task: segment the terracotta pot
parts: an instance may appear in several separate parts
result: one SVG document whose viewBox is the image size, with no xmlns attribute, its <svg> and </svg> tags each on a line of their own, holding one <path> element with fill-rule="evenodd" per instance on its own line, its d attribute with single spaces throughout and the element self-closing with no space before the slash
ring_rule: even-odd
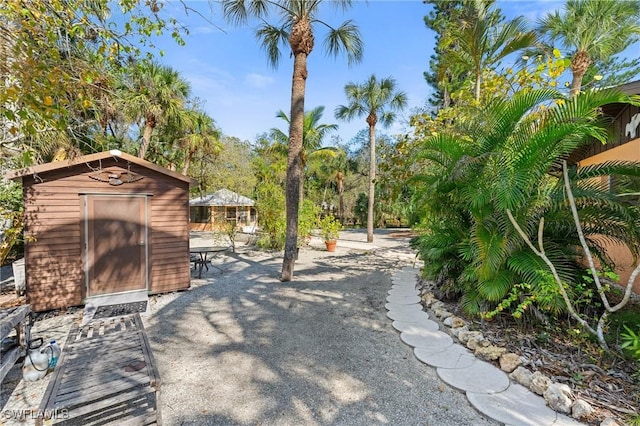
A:
<svg viewBox="0 0 640 426">
<path fill-rule="evenodd" d="M 337 241 L 335 240 L 328 240 L 330 241 L 325 241 L 326 247 L 328 252 L 334 252 L 336 248 Z"/>
</svg>

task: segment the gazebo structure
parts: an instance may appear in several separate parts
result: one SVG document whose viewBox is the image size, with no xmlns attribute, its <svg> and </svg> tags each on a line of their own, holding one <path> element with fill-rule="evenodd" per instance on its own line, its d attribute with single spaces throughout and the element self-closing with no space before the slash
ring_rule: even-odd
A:
<svg viewBox="0 0 640 426">
<path fill-rule="evenodd" d="M 231 222 L 239 229 L 246 227 L 255 227 L 257 224 L 257 213 L 254 200 L 234 192 L 227 189 L 220 189 L 220 190 L 204 196 L 189 200 L 190 214 L 190 229 L 198 231 L 221 231 Z"/>
<path fill-rule="evenodd" d="M 118 293 L 139 293 L 143 295 L 185 289 L 190 286 L 190 271 L 188 213 L 189 186 L 198 183 L 193 179 L 118 150 L 112 150 L 71 159 L 38 165 L 9 172 L 6 177 L 22 182 L 25 211 L 25 256 L 27 301 L 35 312 L 84 304 L 91 299 Z"/>
</svg>

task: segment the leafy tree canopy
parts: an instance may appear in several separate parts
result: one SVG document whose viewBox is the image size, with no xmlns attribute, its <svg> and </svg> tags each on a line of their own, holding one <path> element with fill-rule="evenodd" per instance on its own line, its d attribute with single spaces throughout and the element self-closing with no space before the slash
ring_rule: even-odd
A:
<svg viewBox="0 0 640 426">
<path fill-rule="evenodd" d="M 0 130 L 0 149 L 25 153 L 24 162 L 42 160 L 43 154 L 50 153 L 60 147 L 82 149 L 84 132 L 92 125 L 102 96 L 113 88 L 110 70 L 124 66 L 130 57 L 141 55 L 141 46 L 150 46 L 151 37 L 169 29 L 178 43 L 183 43 L 180 26 L 175 18 L 164 19 L 159 15 L 163 3 L 152 0 L 144 2 L 125 0 L 115 3 L 104 0 L 93 1 L 77 0 L 53 0 L 33 2 L 14 1 L 4 2 L 0 12 L 0 52 L 3 60 L 0 64 Z M 122 13 L 123 19 L 118 21 L 112 17 Z"/>
</svg>

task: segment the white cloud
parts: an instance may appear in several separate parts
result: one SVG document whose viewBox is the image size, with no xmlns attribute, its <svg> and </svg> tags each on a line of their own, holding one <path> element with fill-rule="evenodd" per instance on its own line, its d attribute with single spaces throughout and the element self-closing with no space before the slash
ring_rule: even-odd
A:
<svg viewBox="0 0 640 426">
<path fill-rule="evenodd" d="M 220 32 L 221 31 L 215 29 L 211 26 L 199 26 L 190 31 L 192 32 L 191 33 L 195 35 L 206 34 L 210 34 L 216 31 Z"/>
<path fill-rule="evenodd" d="M 259 74 L 253 73 L 249 73 L 245 78 L 245 83 L 252 87 L 257 88 L 264 88 L 274 83 L 275 82 L 274 78 L 267 76 Z"/>
</svg>

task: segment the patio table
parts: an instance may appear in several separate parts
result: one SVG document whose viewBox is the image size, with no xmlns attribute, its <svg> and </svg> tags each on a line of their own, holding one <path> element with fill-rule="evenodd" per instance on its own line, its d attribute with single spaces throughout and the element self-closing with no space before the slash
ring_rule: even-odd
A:
<svg viewBox="0 0 640 426">
<path fill-rule="evenodd" d="M 208 267 L 207 263 L 213 267 L 223 272 L 221 268 L 211 263 L 211 260 L 217 256 L 221 253 L 226 251 L 230 248 L 226 246 L 215 246 L 213 247 L 196 247 L 190 248 L 190 254 L 191 258 L 194 263 L 194 267 L 198 267 L 198 278 L 201 278 L 202 270 L 204 267 L 208 272 Z"/>
</svg>

